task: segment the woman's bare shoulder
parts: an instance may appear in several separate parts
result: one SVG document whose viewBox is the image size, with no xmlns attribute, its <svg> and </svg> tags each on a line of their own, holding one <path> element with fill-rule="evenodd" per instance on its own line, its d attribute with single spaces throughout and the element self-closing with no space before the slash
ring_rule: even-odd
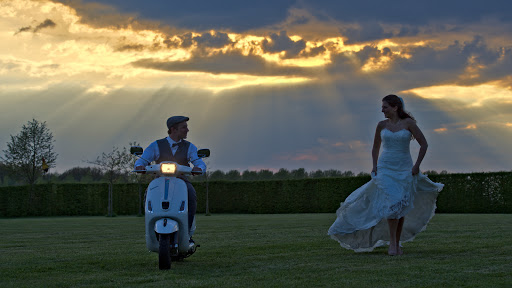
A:
<svg viewBox="0 0 512 288">
<path fill-rule="evenodd" d="M 403 119 L 403 120 L 407 126 L 407 127 L 411 127 L 416 126 L 416 121 L 410 118 L 407 118 Z"/>
</svg>

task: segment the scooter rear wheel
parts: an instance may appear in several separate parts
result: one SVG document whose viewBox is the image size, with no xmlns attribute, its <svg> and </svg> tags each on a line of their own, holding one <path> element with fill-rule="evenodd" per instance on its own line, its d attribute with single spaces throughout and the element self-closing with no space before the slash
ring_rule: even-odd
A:
<svg viewBox="0 0 512 288">
<path fill-rule="evenodd" d="M 170 235 L 168 234 L 160 234 L 159 237 L 159 269 L 162 270 L 167 270 L 171 268 L 170 246 Z"/>
</svg>

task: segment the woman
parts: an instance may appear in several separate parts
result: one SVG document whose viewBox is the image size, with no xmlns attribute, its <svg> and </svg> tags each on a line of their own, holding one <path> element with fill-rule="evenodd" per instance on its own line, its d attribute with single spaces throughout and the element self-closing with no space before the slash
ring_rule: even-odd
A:
<svg viewBox="0 0 512 288">
<path fill-rule="evenodd" d="M 328 235 L 339 242 L 342 247 L 358 252 L 371 251 L 375 248 L 389 243 L 388 255 L 402 255 L 401 242 L 412 241 L 417 233 L 423 231 L 435 212 L 437 195 L 442 189 L 444 185 L 440 183 L 435 183 L 419 172 L 419 168 L 427 150 L 427 141 L 411 115 L 404 110 L 404 104 L 402 99 L 395 95 L 388 95 L 382 99 L 382 111 L 387 119 L 378 123 L 376 130 L 372 152 L 373 163 L 372 180 L 359 188 L 348 196 L 337 211 L 337 218 L 328 231 Z M 409 148 L 411 139 L 416 139 L 420 145 L 420 149 L 416 162 L 413 164 Z M 383 149 L 379 157 L 381 145 Z"/>
</svg>

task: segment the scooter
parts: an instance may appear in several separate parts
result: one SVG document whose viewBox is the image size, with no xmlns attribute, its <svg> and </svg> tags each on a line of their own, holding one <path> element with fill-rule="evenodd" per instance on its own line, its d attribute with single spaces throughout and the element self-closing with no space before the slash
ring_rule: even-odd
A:
<svg viewBox="0 0 512 288">
<path fill-rule="evenodd" d="M 146 170 L 137 170 L 132 172 L 152 174 L 159 176 L 150 183 L 146 191 L 145 208 L 145 229 L 146 245 L 149 251 L 158 252 L 159 256 L 159 269 L 166 270 L 171 268 L 171 261 L 177 261 L 188 257 L 195 253 L 199 246 L 189 242 L 190 237 L 189 233 L 188 212 L 188 195 L 186 183 L 177 176 L 199 175 L 203 173 L 192 172 L 192 167 L 180 165 L 174 162 L 169 161 L 165 161 L 159 164 L 150 165 L 146 166 Z M 131 146 L 130 153 L 140 158 L 143 152 L 143 148 L 139 146 Z M 197 154 L 199 158 L 205 158 L 210 156 L 210 149 L 200 149 Z M 194 231 L 195 223 L 195 219 L 192 225 Z"/>
</svg>

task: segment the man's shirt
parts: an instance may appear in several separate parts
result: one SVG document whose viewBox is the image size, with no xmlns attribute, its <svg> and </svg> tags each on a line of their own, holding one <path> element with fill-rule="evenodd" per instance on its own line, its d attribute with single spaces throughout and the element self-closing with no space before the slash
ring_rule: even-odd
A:
<svg viewBox="0 0 512 288">
<path fill-rule="evenodd" d="M 157 141 L 154 141 L 145 149 L 141 157 L 137 159 L 134 166 L 146 166 L 160 158 L 160 154 L 158 146 Z M 187 153 L 187 157 L 188 161 L 194 165 L 194 167 L 200 167 L 204 173 L 206 170 L 206 165 L 203 160 L 198 157 L 197 152 L 197 148 L 194 144 L 190 143 L 189 148 Z M 171 148 L 173 155 L 175 154 L 178 148 L 178 145 L 173 146 L 172 144 L 181 142 L 182 141 L 176 142 L 168 136 L 166 138 Z"/>
</svg>

